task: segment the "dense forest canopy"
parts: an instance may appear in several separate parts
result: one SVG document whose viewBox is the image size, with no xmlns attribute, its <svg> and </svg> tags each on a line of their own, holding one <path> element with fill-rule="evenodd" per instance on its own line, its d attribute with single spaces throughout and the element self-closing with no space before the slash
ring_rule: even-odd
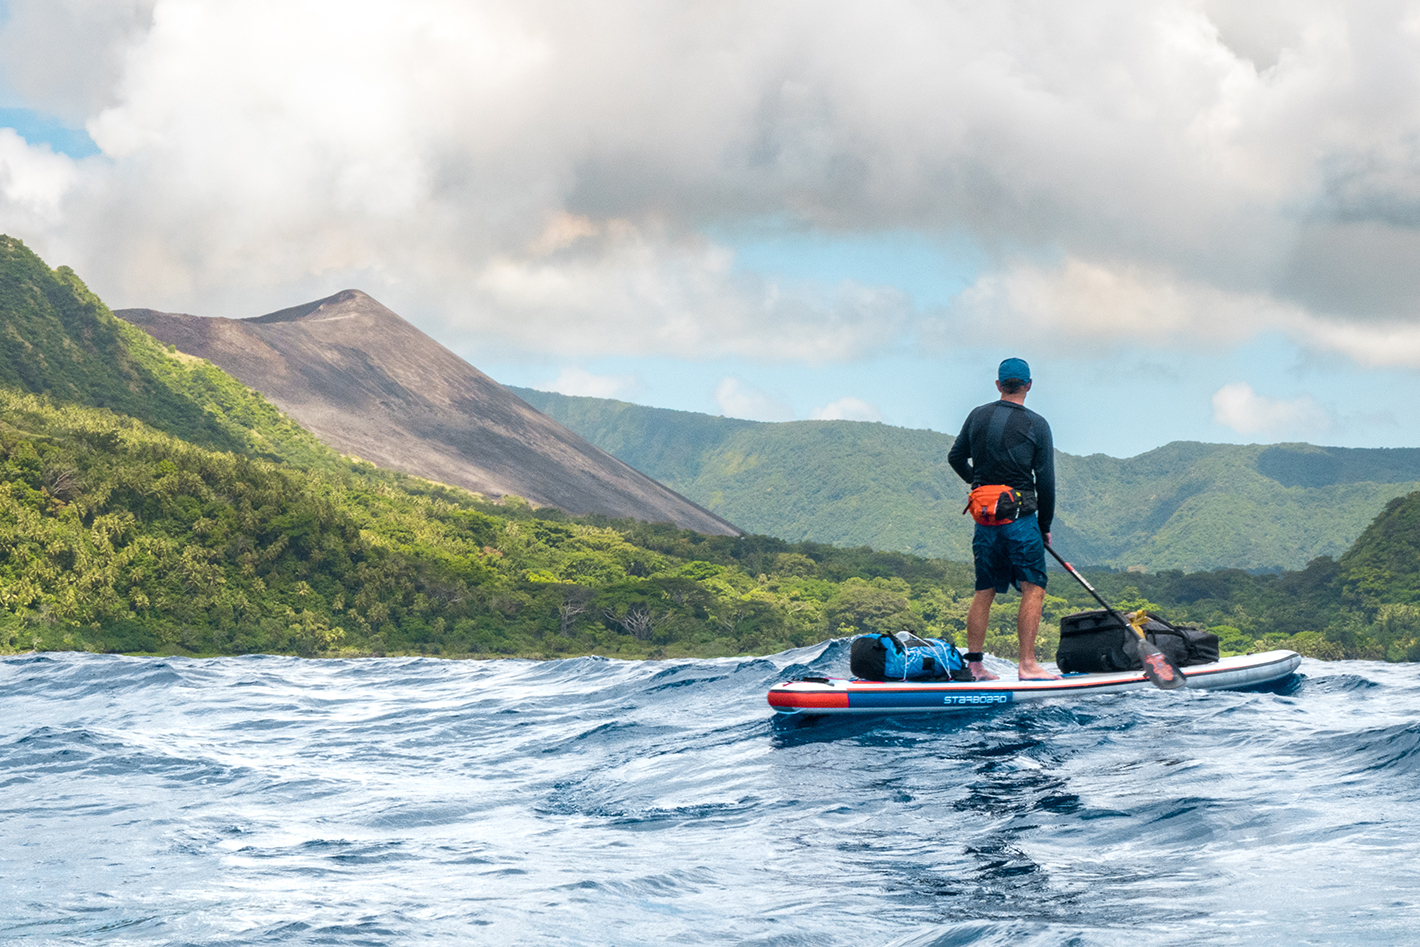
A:
<svg viewBox="0 0 1420 947">
<path fill-rule="evenodd" d="M 870 629 L 961 637 L 972 586 L 972 568 L 964 563 L 756 536 L 708 537 L 662 524 L 575 517 L 510 499 L 503 502 L 385 471 L 330 451 L 261 398 L 207 363 L 181 356 L 114 318 L 71 271 L 52 271 L 17 241 L 5 237 L 0 248 L 0 650 L 57 649 L 204 654 L 275 652 L 308 655 L 357 654 L 706 656 L 771 652 Z M 1240 571 L 1097 574 L 1098 585 L 1122 608 L 1144 607 L 1216 627 L 1230 651 L 1264 649 L 1282 641 L 1315 656 L 1420 660 L 1420 493 L 1393 501 L 1343 557 L 1317 560 L 1301 572 L 1259 576 Z M 1051 582 L 1040 656 L 1052 655 L 1060 617 L 1093 603 L 1060 573 Z M 1014 600 L 994 608 L 988 651 L 1014 657 Z"/>
</svg>

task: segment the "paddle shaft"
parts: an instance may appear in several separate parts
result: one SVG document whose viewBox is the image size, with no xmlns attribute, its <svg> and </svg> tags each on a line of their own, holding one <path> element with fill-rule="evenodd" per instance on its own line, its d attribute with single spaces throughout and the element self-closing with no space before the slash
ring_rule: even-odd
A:
<svg viewBox="0 0 1420 947">
<path fill-rule="evenodd" d="M 1185 680 L 1182 674 L 1154 643 L 1149 641 L 1143 631 L 1115 610 L 1075 568 L 1054 550 L 1051 545 L 1046 544 L 1045 548 L 1095 599 L 1111 617 L 1134 632 L 1139 639 L 1138 646 L 1143 654 L 1142 664 L 1146 677 L 1160 689 L 1172 689 L 1185 685 Z"/>
<path fill-rule="evenodd" d="M 1095 599 L 1105 610 L 1108 614 L 1125 626 L 1130 628 L 1142 637 L 1142 633 L 1138 629 L 1134 629 L 1132 625 L 1106 601 L 1102 597 L 1092 585 L 1068 562 L 1055 551 L 1052 546 L 1047 544 L 1046 549 Z"/>
</svg>

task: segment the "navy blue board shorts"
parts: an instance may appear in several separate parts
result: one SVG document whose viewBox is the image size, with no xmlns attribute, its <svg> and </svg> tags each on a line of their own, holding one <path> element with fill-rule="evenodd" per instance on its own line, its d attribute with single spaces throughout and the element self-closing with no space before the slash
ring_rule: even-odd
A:
<svg viewBox="0 0 1420 947">
<path fill-rule="evenodd" d="M 1047 583 L 1043 537 L 1040 531 L 1036 513 L 1032 514 L 1004 525 L 992 526 L 977 524 L 972 544 L 976 574 L 975 591 L 993 589 L 998 593 L 1005 593 L 1012 584 L 1018 589 L 1023 581 L 1045 588 Z"/>
</svg>

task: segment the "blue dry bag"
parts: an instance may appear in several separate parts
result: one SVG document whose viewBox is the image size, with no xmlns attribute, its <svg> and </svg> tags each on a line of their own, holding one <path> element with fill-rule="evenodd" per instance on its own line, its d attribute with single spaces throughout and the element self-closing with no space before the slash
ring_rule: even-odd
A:
<svg viewBox="0 0 1420 947">
<path fill-rule="evenodd" d="M 850 653 L 850 669 L 855 678 L 879 681 L 949 677 L 956 680 L 971 680 L 964 658 L 952 642 L 936 639 L 914 639 L 910 647 L 889 634 L 871 634 L 857 637 L 852 643 Z"/>
</svg>

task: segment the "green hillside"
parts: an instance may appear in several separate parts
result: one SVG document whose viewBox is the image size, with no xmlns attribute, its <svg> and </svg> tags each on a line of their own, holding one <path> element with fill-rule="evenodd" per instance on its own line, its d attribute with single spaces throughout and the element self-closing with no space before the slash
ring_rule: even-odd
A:
<svg viewBox="0 0 1420 947">
<path fill-rule="evenodd" d="M 1237 650 L 1284 646 L 1317 657 L 1404 661 L 1420 661 L 1420 491 L 1391 501 L 1339 560 L 1321 556 L 1302 570 L 1261 576 L 1240 570 L 1217 570 L 1209 573 L 1097 574 L 1092 579 L 1103 594 L 1135 605 L 1147 603 L 1174 619 L 1210 626 Z"/>
<path fill-rule="evenodd" d="M 865 630 L 914 631 L 960 637 L 971 592 L 970 567 L 895 554 L 788 543 L 766 537 L 707 537 L 663 525 L 571 519 L 554 509 L 535 510 L 520 502 L 490 503 L 468 493 L 354 464 L 344 473 L 306 469 L 198 447 L 120 415 L 0 389 L 0 653 L 34 649 L 216 654 L 222 653 L 516 655 L 540 657 L 595 653 L 631 657 L 765 653 Z M 1001 653 L 1011 653 L 1010 606 L 1002 604 L 993 625 Z M 1052 596 L 1047 615 L 1053 623 L 1073 606 Z M 1054 640 L 1048 630 L 1041 643 L 1045 655 Z"/>
<path fill-rule="evenodd" d="M 1388 605 L 1420 606 L 1420 492 L 1392 501 L 1341 559 L 1344 594 L 1349 602 L 1363 609 L 1376 610 Z"/>
<path fill-rule="evenodd" d="M 612 453 L 743 528 L 788 539 L 895 550 L 965 561 L 970 558 L 971 523 L 961 512 L 966 489 L 944 460 L 954 438 L 940 433 L 849 421 L 752 422 L 516 388 L 522 398 Z M 1129 459 L 1057 454 L 1059 489 L 1056 543 L 1078 561 L 1113 567 L 1195 571 L 1226 567 L 1260 570 L 1299 569 L 1316 556 L 1340 556 L 1389 500 L 1420 487 L 1420 449 L 1358 450 L 1303 445 L 1217 445 L 1177 442 Z"/>
<path fill-rule="evenodd" d="M 706 656 L 771 652 L 867 630 L 909 630 L 961 639 L 973 583 L 969 564 L 764 536 L 706 537 L 670 526 L 569 516 L 511 499 L 497 505 L 467 492 L 384 471 L 333 453 L 251 391 L 207 363 L 180 356 L 120 322 L 68 270 L 51 271 L 16 240 L 0 241 L 0 652 L 41 649 L 207 654 L 270 652 L 310 655 L 353 654 Z M 1420 492 L 1389 503 L 1340 559 L 1320 558 L 1298 573 L 1097 573 L 1094 579 L 1121 608 L 1149 607 L 1215 627 L 1233 652 L 1285 644 L 1315 656 L 1420 660 Z M 885 517 L 920 518 L 909 497 L 931 498 L 939 442 L 919 438 L 908 451 L 897 428 L 843 423 L 769 426 L 689 415 L 697 440 L 675 418 L 626 406 L 607 429 L 696 478 L 719 477 L 727 491 L 753 484 L 756 470 L 775 474 L 762 489 L 831 497 L 839 511 L 853 510 L 858 484 L 881 482 Z M 1353 488 L 1356 468 L 1409 476 L 1405 451 L 1363 457 L 1308 447 L 1253 448 L 1251 473 L 1219 461 L 1223 447 L 1173 445 L 1131 461 L 1101 461 L 1120 497 L 1150 496 L 1160 509 L 1185 510 L 1201 482 L 1250 489 L 1254 475 L 1283 492 Z M 1083 589 L 1056 577 L 1048 594 L 1039 657 L 1052 656 L 1061 616 L 1092 605 Z M 1015 656 L 1013 596 L 994 607 L 986 649 L 1005 657 Z M 791 459 L 820 478 L 818 491 L 804 491 Z M 853 458 L 838 464 L 809 456 L 826 442 L 824 456 Z M 954 514 L 956 499 L 941 495 L 934 502 Z M 905 481 L 916 493 L 890 493 Z"/>
<path fill-rule="evenodd" d="M 774 651 L 861 629 L 915 629 L 949 634 L 961 628 L 971 581 L 968 567 L 893 554 L 786 543 L 765 537 L 709 538 L 662 525 L 570 518 L 556 509 L 535 510 L 515 499 L 496 505 L 467 492 L 382 471 L 335 455 L 254 393 L 205 362 L 180 356 L 119 321 L 66 269 L 52 271 L 17 241 L 5 237 L 0 248 L 0 542 L 0 651 L 46 648 L 205 654 L 254 652 L 341 653 L 711 655 Z"/>
<path fill-rule="evenodd" d="M 111 410 L 197 445 L 316 465 L 337 465 L 339 457 L 303 429 L 283 417 L 269 402 L 205 361 L 192 359 L 162 345 L 140 330 L 116 318 L 67 266 L 52 270 L 18 240 L 0 234 L 0 385 L 50 397 L 58 402 Z"/>
</svg>

